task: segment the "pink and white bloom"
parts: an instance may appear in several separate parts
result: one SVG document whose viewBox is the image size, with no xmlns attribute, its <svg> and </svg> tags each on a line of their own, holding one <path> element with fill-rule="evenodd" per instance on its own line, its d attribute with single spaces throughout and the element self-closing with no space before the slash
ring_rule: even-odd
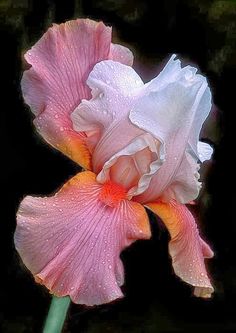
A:
<svg viewBox="0 0 236 333">
<path fill-rule="evenodd" d="M 137 239 L 147 239 L 151 236 L 148 218 L 144 206 L 150 209 L 162 219 L 170 234 L 169 252 L 172 258 L 173 269 L 180 278 L 194 287 L 194 295 L 204 297 L 210 297 L 213 289 L 205 267 L 204 259 L 213 257 L 212 249 L 201 238 L 193 216 L 185 205 L 197 198 L 200 189 L 199 174 L 200 163 L 211 158 L 212 148 L 207 144 L 199 141 L 200 130 L 211 109 L 211 94 L 206 79 L 190 66 L 182 68 L 179 60 L 173 55 L 161 73 L 146 85 L 132 67 L 133 55 L 127 48 L 111 43 L 111 29 L 103 24 L 88 20 L 79 19 L 59 25 L 53 25 L 35 45 L 24 55 L 31 68 L 23 73 L 22 89 L 25 100 L 35 115 L 34 125 L 45 140 L 87 170 L 78 174 L 71 179 L 52 197 L 25 197 L 18 210 L 15 238 L 16 247 L 24 263 L 37 280 L 58 296 L 69 295 L 73 302 L 88 305 L 103 304 L 123 296 L 120 286 L 124 283 L 124 273 L 120 255 L 122 250 Z"/>
</svg>

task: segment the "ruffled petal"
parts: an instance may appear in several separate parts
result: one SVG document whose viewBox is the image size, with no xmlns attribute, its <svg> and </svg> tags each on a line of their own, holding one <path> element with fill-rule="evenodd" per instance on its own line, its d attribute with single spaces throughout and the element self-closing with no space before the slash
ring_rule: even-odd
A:
<svg viewBox="0 0 236 333">
<path fill-rule="evenodd" d="M 77 19 L 79 20 L 69 21 L 64 24 L 58 25 L 53 25 L 35 45 L 26 53 L 25 58 L 32 67 L 24 73 L 22 80 L 22 90 L 25 101 L 29 105 L 36 116 L 34 122 L 39 132 L 44 138 L 49 143 L 58 149 L 85 168 L 91 168 L 91 154 L 85 142 L 86 135 L 83 133 L 78 133 L 73 130 L 70 115 L 73 110 L 77 107 L 83 98 L 87 99 L 91 98 L 90 90 L 86 84 L 86 80 L 90 72 L 96 63 L 109 58 L 125 63 L 132 64 L 132 54 L 127 49 L 117 45 L 111 45 L 111 28 L 107 27 L 101 22 L 98 23 L 91 20 Z"/>
<path fill-rule="evenodd" d="M 102 183 L 106 182 L 108 180 L 112 180 L 124 186 L 128 191 L 128 196 L 131 197 L 139 194 L 145 191 L 148 187 L 152 177 L 160 167 L 164 161 L 164 151 L 161 150 L 160 143 L 149 134 L 145 133 L 136 138 L 128 145 L 110 158 L 104 165 L 101 171 L 97 176 L 97 180 Z"/>
<path fill-rule="evenodd" d="M 95 65 L 87 80 L 87 84 L 91 88 L 93 99 L 89 100 L 83 100 L 81 104 L 74 111 L 71 116 L 74 129 L 78 132 L 84 131 L 84 132 L 97 130 L 100 129 L 100 138 L 107 131 L 110 126 L 114 127 L 114 123 L 118 120 L 129 121 L 127 116 L 130 108 L 134 103 L 136 97 L 137 100 L 137 89 L 144 85 L 141 79 L 135 71 L 130 67 L 114 61 L 106 60 Z"/>
<path fill-rule="evenodd" d="M 172 258 L 172 263 L 175 273 L 184 281 L 194 286 L 194 292 L 195 296 L 207 298 L 210 297 L 214 290 L 210 281 L 205 267 L 204 258 L 209 258 L 213 257 L 213 253 L 209 246 L 201 238 L 197 226 L 193 217 L 189 210 L 183 205 L 178 204 L 173 201 L 171 203 L 155 202 L 145 205 L 160 217 L 170 233 L 171 239 L 169 243 L 169 252 Z"/>
<path fill-rule="evenodd" d="M 166 67 L 159 76 L 147 85 L 146 89 L 149 93 L 144 95 L 132 109 L 129 116 L 131 121 L 140 128 L 150 133 L 164 144 L 166 153 L 166 161 L 151 180 L 150 185 L 144 194 L 138 197 L 136 201 L 146 202 L 155 200 L 167 190 L 171 192 L 169 188 L 172 184 L 180 184 L 178 194 L 172 198 L 184 203 L 189 202 L 195 199 L 199 192 L 198 182 L 195 182 L 196 186 L 194 189 L 190 171 L 193 170 L 192 177 L 195 179 L 194 175 L 198 170 L 197 162 L 200 158 L 198 154 L 198 138 L 201 127 L 211 108 L 211 95 L 205 78 L 199 74 L 195 74 L 196 70 L 188 66 L 181 69 L 179 60 L 175 61 L 172 58 Z M 179 181 L 180 175 L 184 175 L 186 172 L 190 177 L 181 178 L 181 182 Z M 189 165 L 196 166 L 186 170 Z"/>
<path fill-rule="evenodd" d="M 137 73 L 130 67 L 114 61 L 109 60 L 98 63 L 91 72 L 88 78 L 87 83 L 92 90 L 93 98 L 88 101 L 84 100 L 71 115 L 74 128 L 77 132 L 84 131 L 89 134 L 96 135 L 97 140 L 93 140 L 93 145 L 91 148 L 93 152 L 93 169 L 95 173 L 99 173 L 105 162 L 109 160 L 113 155 L 125 147 L 136 137 L 144 132 L 132 124 L 128 118 L 128 114 L 131 107 L 137 99 L 139 88 L 145 86 Z"/>
<path fill-rule="evenodd" d="M 90 142 L 92 137 L 97 138 L 97 140 L 93 140 L 94 146 L 90 148 L 93 152 L 93 166 L 94 170 L 98 175 L 97 180 L 102 183 L 111 180 L 123 185 L 129 192 L 130 197 L 141 193 L 146 190 L 154 173 L 158 170 L 162 163 L 164 158 L 163 145 L 149 134 L 139 129 L 130 122 L 128 115 L 131 106 L 134 105 L 142 93 L 143 83 L 139 76 L 132 68 L 113 61 L 103 61 L 96 65 L 90 74 L 87 82 L 92 91 L 93 99 L 89 101 L 83 101 L 72 114 L 72 121 L 76 130 L 91 133 Z"/>
<path fill-rule="evenodd" d="M 122 187 L 112 183 L 107 183 L 103 185 L 98 184 L 95 179 L 96 175 L 88 171 L 77 175 L 64 185 L 60 191 L 51 197 L 38 198 L 34 197 L 26 197 L 21 204 L 17 216 L 17 227 L 15 235 L 15 241 L 16 247 L 25 264 L 31 271 L 37 281 L 43 284 L 54 294 L 58 296 L 64 296 L 69 295 L 75 303 L 90 305 L 106 303 L 123 296 L 120 286 L 124 283 L 124 277 L 123 266 L 119 256 L 121 251 L 137 239 L 146 239 L 150 237 L 150 229 L 147 215 L 143 207 L 139 204 L 126 200 L 126 193 Z"/>
</svg>

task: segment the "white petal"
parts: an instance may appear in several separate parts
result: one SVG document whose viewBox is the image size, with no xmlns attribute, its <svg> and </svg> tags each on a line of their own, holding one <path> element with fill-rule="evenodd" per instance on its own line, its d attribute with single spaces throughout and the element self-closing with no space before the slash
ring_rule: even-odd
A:
<svg viewBox="0 0 236 333">
<path fill-rule="evenodd" d="M 148 188 L 141 196 L 136 199 L 142 202 L 146 202 L 154 200 L 163 194 L 168 197 L 183 202 L 188 202 L 196 198 L 199 192 L 200 185 L 198 181 L 197 166 L 198 155 L 197 144 L 201 127 L 211 108 L 211 95 L 206 80 L 203 76 L 196 74 L 196 69 L 189 66 L 181 69 L 179 61 L 174 61 L 173 57 L 159 76 L 146 86 L 148 94 L 141 97 L 131 111 L 129 116 L 131 121 L 140 128 L 150 133 L 164 144 L 166 153 L 166 160 L 163 165 L 153 177 Z"/>
<path fill-rule="evenodd" d="M 155 159 L 150 163 L 149 167 L 149 171 L 141 174 L 139 179 L 138 184 L 131 188 L 128 193 L 129 196 L 137 195 L 142 193 L 148 188 L 150 181 L 152 177 L 164 162 L 164 148 L 162 144 L 156 140 L 155 141 L 150 134 L 146 133 L 141 135 L 134 139 L 131 143 L 114 155 L 104 164 L 103 168 L 99 174 L 98 173 L 97 180 L 101 183 L 103 183 L 109 179 L 109 173 L 110 169 L 117 161 L 119 157 L 124 156 L 132 156 L 135 160 L 135 153 L 139 152 L 148 147 L 153 154 L 155 154 Z M 129 166 L 127 164 L 127 169 Z"/>
<path fill-rule="evenodd" d="M 203 162 L 207 160 L 210 160 L 213 153 L 213 149 L 209 144 L 199 141 L 197 147 L 198 151 L 198 155 L 201 162 Z"/>
</svg>

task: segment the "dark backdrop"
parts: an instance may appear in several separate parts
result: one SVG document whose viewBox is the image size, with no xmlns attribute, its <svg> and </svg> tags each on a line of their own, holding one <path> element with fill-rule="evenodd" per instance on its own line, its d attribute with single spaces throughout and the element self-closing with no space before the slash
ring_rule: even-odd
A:
<svg viewBox="0 0 236 333">
<path fill-rule="evenodd" d="M 126 298 L 113 304 L 105 305 L 90 309 L 80 306 L 72 305 L 64 332 L 148 332 L 236 332 L 235 302 L 236 290 L 235 238 L 236 234 L 233 210 L 233 201 L 235 173 L 235 146 L 232 141 L 235 128 L 233 117 L 235 110 L 234 104 L 236 64 L 236 1 L 218 1 L 200 0 L 186 1 L 168 0 L 164 1 L 138 0 L 87 0 L 81 1 L 67 0 L 62 2 L 46 0 L 0 0 L 0 22 L 1 26 L 0 39 L 1 47 L 0 78 L 2 85 L 0 104 L 1 124 L 0 130 L 1 142 L 1 237 L 0 243 L 2 247 L 0 263 L 2 281 L 0 287 L 1 312 L 0 317 L 3 332 L 40 332 L 49 306 L 50 297 L 44 288 L 35 284 L 31 276 L 21 263 L 13 245 L 13 235 L 15 227 L 15 213 L 20 200 L 27 194 L 50 194 L 80 169 L 75 164 L 58 152 L 50 148 L 36 133 L 32 125 L 32 116 L 22 100 L 19 83 L 22 75 L 22 53 L 36 41 L 53 21 L 59 23 L 75 17 L 87 17 L 101 20 L 113 26 L 115 40 L 127 45 L 133 50 L 136 56 L 136 69 L 148 80 L 156 73 L 158 64 L 174 51 L 183 59 L 194 62 L 207 77 L 211 86 L 216 107 L 214 115 L 208 125 L 204 136 L 214 142 L 215 150 L 213 161 L 206 173 L 207 177 L 204 191 L 195 210 L 205 237 L 214 248 L 215 257 L 208 265 L 216 290 L 213 300 L 203 300 L 192 297 L 191 288 L 174 276 L 167 250 L 168 235 L 164 228 L 152 218 L 153 238 L 149 241 L 139 241 L 122 254 L 126 273 L 126 283 L 124 287 Z"/>
</svg>

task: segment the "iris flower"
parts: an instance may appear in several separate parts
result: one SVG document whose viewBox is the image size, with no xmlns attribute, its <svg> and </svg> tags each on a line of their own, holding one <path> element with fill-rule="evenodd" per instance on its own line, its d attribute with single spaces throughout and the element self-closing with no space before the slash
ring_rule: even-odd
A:
<svg viewBox="0 0 236 333">
<path fill-rule="evenodd" d="M 32 66 L 23 73 L 22 88 L 24 98 L 35 116 L 34 123 L 41 136 L 51 145 L 80 165 L 85 171 L 79 173 L 65 183 L 57 193 L 48 197 L 26 196 L 19 206 L 15 239 L 16 248 L 26 266 L 32 273 L 36 281 L 46 286 L 56 296 L 69 296 L 73 302 L 90 306 L 110 302 L 123 296 L 121 288 L 124 282 L 124 271 L 120 256 L 121 251 L 138 239 L 150 239 L 151 234 L 146 208 L 157 214 L 162 220 L 170 234 L 169 250 L 174 271 L 178 277 L 194 287 L 194 295 L 207 298 L 211 296 L 213 288 L 206 270 L 204 260 L 213 256 L 212 250 L 200 236 L 194 217 L 185 205 L 197 198 L 200 189 L 199 174 L 200 163 L 211 158 L 212 148 L 207 144 L 199 141 L 199 134 L 203 123 L 211 110 L 211 94 L 205 77 L 196 73 L 197 69 L 190 66 L 183 67 L 174 54 L 159 75 L 146 84 L 132 68 L 133 56 L 130 50 L 123 46 L 111 43 L 111 29 L 102 23 L 86 19 L 78 19 L 58 25 L 53 25 L 25 55 L 25 59 Z"/>
</svg>

